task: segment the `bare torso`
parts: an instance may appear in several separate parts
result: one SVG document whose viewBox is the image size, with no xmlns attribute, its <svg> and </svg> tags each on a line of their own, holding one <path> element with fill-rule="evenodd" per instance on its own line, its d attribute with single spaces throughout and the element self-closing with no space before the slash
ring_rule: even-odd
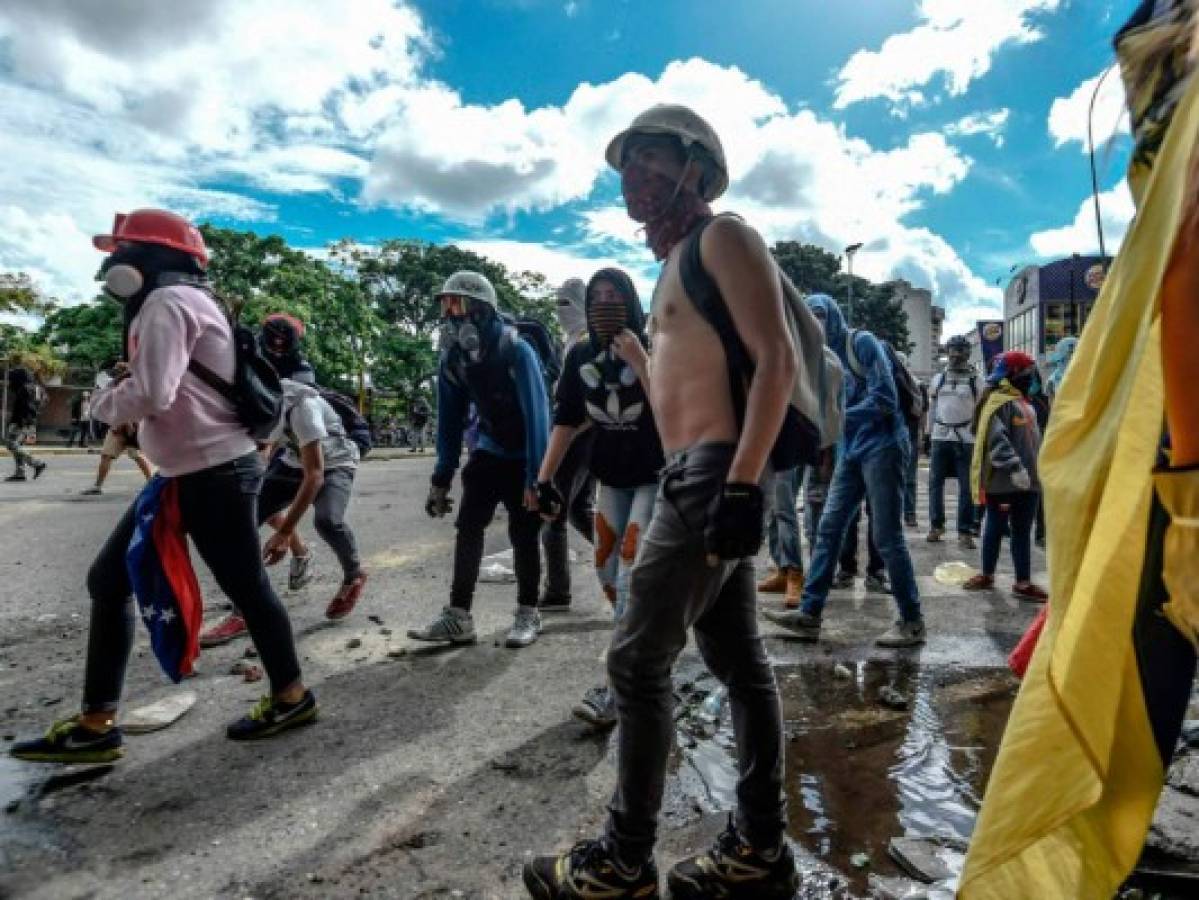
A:
<svg viewBox="0 0 1199 900">
<path fill-rule="evenodd" d="M 685 241 L 672 250 L 654 291 L 650 329 L 653 345 L 652 362 L 650 368 L 650 399 L 665 452 L 670 453 L 707 442 L 736 442 L 738 435 L 735 412 L 730 394 L 725 356 L 719 336 L 701 316 L 684 292 L 678 269 L 678 260 Z"/>
</svg>

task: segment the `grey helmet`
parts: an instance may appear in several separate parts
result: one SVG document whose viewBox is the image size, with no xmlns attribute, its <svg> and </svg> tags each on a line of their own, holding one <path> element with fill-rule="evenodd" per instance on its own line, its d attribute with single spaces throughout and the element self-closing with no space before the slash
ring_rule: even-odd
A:
<svg viewBox="0 0 1199 900">
<path fill-rule="evenodd" d="M 674 136 L 680 140 L 685 150 L 690 152 L 694 146 L 701 148 L 709 158 L 709 171 L 701 186 L 703 199 L 711 201 L 722 195 L 729 186 L 728 167 L 724 151 L 718 135 L 709 123 L 688 107 L 674 104 L 659 104 L 639 114 L 630 125 L 609 143 L 605 156 L 610 166 L 619 171 L 622 167 L 624 143 L 633 134 L 653 134 Z"/>
<path fill-rule="evenodd" d="M 494 287 L 487 277 L 474 271 L 464 270 L 455 273 L 446 280 L 441 289 L 434 297 L 439 300 L 442 296 L 455 295 L 466 297 L 485 303 L 493 308 L 497 308 L 497 296 Z"/>
</svg>

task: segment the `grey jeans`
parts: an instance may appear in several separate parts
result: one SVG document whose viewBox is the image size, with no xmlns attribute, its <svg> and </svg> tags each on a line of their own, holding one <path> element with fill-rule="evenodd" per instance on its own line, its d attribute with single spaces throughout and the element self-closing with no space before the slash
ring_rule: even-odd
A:
<svg viewBox="0 0 1199 900">
<path fill-rule="evenodd" d="M 347 584 L 360 574 L 361 568 L 355 537 L 345 520 L 345 514 L 351 498 L 354 478 L 354 469 L 338 468 L 324 471 L 324 482 L 313 503 L 315 529 L 336 555 L 343 572 L 343 582 Z M 258 500 L 258 520 L 260 525 L 277 513 L 287 509 L 297 494 L 303 478 L 302 470 L 274 461 L 267 471 Z"/>
<path fill-rule="evenodd" d="M 752 846 L 764 849 L 776 847 L 785 828 L 782 725 L 778 689 L 757 627 L 757 605 L 752 558 L 708 565 L 703 545 L 708 508 L 723 485 L 735 448 L 727 444 L 705 444 L 670 455 L 663 470 L 657 505 L 632 573 L 628 608 L 616 626 L 608 656 L 608 675 L 618 715 L 618 785 L 610 804 L 606 839 L 624 862 L 637 865 L 653 853 L 667 763 L 674 736 L 672 667 L 687 641 L 688 628 L 694 630 L 697 647 L 712 674 L 728 688 L 739 766 L 737 827 Z"/>
</svg>

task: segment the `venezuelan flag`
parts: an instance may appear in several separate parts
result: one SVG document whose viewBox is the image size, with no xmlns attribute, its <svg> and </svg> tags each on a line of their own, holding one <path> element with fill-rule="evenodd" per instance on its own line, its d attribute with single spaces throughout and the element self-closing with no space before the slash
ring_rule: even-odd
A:
<svg viewBox="0 0 1199 900">
<path fill-rule="evenodd" d="M 1129 88 L 1137 146 L 1129 179 L 1139 212 L 1108 276 L 1059 393 L 1040 459 L 1048 526 L 1051 599 L 1048 617 L 1008 723 L 958 890 L 964 900 L 1012 900 L 1016 898 L 1110 898 L 1135 866 L 1151 821 L 1183 718 L 1195 670 L 1193 613 L 1199 586 L 1194 557 L 1178 550 L 1198 521 L 1178 512 L 1199 509 L 1199 470 L 1169 470 L 1169 479 L 1153 473 L 1163 460 L 1165 412 L 1161 296 L 1172 253 L 1199 184 L 1194 166 L 1199 135 L 1199 77 L 1190 51 L 1199 22 L 1199 2 L 1145 3 L 1116 41 Z"/>
<path fill-rule="evenodd" d="M 193 664 L 199 653 L 198 637 L 202 620 L 202 599 L 200 589 L 191 561 L 179 507 L 177 482 L 156 474 L 147 484 L 135 502 L 136 525 L 126 556 L 126 566 L 141 615 L 150 635 L 152 649 L 164 672 L 176 683 L 193 672 Z"/>
</svg>

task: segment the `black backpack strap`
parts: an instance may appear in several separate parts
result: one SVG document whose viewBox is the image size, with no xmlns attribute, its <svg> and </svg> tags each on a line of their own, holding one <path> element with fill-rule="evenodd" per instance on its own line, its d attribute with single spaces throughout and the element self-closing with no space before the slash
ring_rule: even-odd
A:
<svg viewBox="0 0 1199 900">
<path fill-rule="evenodd" d="M 743 424 L 747 399 L 746 380 L 752 376 L 754 366 L 746 348 L 737 332 L 730 312 L 714 280 L 704 267 L 701 250 L 702 234 L 716 218 L 712 217 L 702 221 L 689 236 L 679 259 L 679 272 L 684 291 L 700 314 L 716 332 L 721 341 L 726 356 L 729 386 L 739 428 Z"/>
<path fill-rule="evenodd" d="M 189 361 L 187 370 L 236 406 L 239 398 L 235 387 L 221 378 L 209 368 L 193 357 Z"/>
</svg>

